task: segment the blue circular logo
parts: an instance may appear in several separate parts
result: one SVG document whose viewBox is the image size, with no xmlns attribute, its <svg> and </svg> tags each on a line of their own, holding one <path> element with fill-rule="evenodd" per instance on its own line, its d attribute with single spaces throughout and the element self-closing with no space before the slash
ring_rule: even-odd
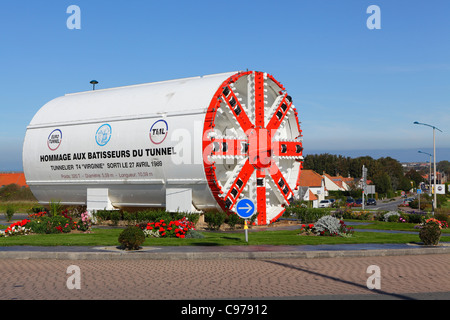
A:
<svg viewBox="0 0 450 320">
<path fill-rule="evenodd" d="M 52 131 L 48 137 L 47 142 L 48 147 L 50 150 L 55 151 L 60 145 L 62 141 L 62 132 L 60 129 L 56 129 Z"/>
<path fill-rule="evenodd" d="M 99 127 L 96 133 L 95 138 L 96 141 L 99 146 L 103 146 L 107 144 L 109 141 L 111 137 L 112 130 L 110 125 L 108 124 L 103 124 L 103 125 Z"/>
<path fill-rule="evenodd" d="M 166 139 L 168 132 L 168 125 L 166 121 L 161 119 L 157 121 L 151 126 L 149 136 L 153 144 L 160 144 Z"/>
</svg>

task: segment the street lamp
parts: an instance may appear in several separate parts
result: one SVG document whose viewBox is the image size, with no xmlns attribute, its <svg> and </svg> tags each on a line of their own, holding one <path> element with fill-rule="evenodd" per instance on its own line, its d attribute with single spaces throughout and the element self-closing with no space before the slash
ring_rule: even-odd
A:
<svg viewBox="0 0 450 320">
<path fill-rule="evenodd" d="M 418 151 L 418 153 L 422 153 L 430 156 L 429 165 L 430 169 L 429 178 L 429 194 L 431 197 L 431 172 L 432 168 L 431 170 L 432 165 L 431 164 L 431 160 L 432 154 L 426 152 Z"/>
<path fill-rule="evenodd" d="M 89 82 L 91 83 L 90 84 L 94 85 L 93 86 L 93 90 L 95 90 L 95 85 L 99 83 L 97 82 L 99 81 L 93 80 Z"/>
<path fill-rule="evenodd" d="M 433 128 L 433 152 L 434 172 L 434 191 L 433 210 L 433 215 L 434 215 L 436 207 L 437 202 L 436 187 L 436 157 L 435 138 L 435 131 L 436 129 L 442 132 L 440 129 L 434 126 L 416 121 L 412 124 L 424 125 Z"/>
</svg>

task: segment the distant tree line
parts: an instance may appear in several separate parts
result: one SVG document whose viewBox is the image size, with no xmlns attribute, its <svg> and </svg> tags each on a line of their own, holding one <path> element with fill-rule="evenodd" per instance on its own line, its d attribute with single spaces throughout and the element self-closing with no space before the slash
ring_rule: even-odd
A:
<svg viewBox="0 0 450 320">
<path fill-rule="evenodd" d="M 446 160 L 442 161 L 441 161 L 436 164 L 437 169 L 439 172 L 443 172 L 448 176 L 450 176 L 450 162 Z"/>
<path fill-rule="evenodd" d="M 339 176 L 357 178 L 361 178 L 363 164 L 368 170 L 367 175 L 367 179 L 372 181 L 373 184 L 376 185 L 376 192 L 384 194 L 391 194 L 395 191 L 399 190 L 408 191 L 413 187 L 410 177 L 406 176 L 403 171 L 403 168 L 400 162 L 390 157 L 375 159 L 369 156 L 355 158 L 347 157 L 340 155 L 327 154 L 317 154 L 305 156 L 303 168 L 313 170 L 320 174 L 326 173 L 332 176 Z"/>
</svg>

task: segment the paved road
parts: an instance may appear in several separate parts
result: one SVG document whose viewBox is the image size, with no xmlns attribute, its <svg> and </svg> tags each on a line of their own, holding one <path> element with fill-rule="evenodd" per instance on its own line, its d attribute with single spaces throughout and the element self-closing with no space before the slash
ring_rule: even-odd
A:
<svg viewBox="0 0 450 320">
<path fill-rule="evenodd" d="M 378 200 L 376 206 L 365 206 L 365 209 L 384 210 L 393 211 L 397 211 L 398 209 L 398 205 L 402 204 L 404 202 L 404 198 L 400 198 L 398 197 L 393 201 L 387 200 L 381 201 L 383 200 Z"/>
<path fill-rule="evenodd" d="M 1 281 L 0 286 L 0 300 L 7 300 L 94 300 L 141 300 L 161 299 L 165 300 L 230 299 L 325 299 L 346 297 L 353 295 L 367 299 L 386 298 L 390 299 L 435 298 L 450 299 L 450 254 L 433 254 L 426 255 L 388 256 L 302 259 L 298 258 L 249 260 L 245 259 L 197 260 L 74 260 L 4 259 L 0 260 Z M 367 282 L 372 273 L 367 273 L 367 268 L 371 265 L 379 266 L 381 290 L 368 290 Z M 78 265 L 80 273 L 80 289 L 69 289 L 66 281 L 73 279 L 76 273 L 66 273 L 71 265 Z M 79 283 L 70 281 L 69 285 Z"/>
</svg>

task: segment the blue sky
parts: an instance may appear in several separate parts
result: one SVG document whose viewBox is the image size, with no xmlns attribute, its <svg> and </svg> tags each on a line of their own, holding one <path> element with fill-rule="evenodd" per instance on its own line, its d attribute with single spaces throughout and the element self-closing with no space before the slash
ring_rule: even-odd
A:
<svg viewBox="0 0 450 320">
<path fill-rule="evenodd" d="M 0 171 L 22 170 L 21 157 L 25 130 L 35 113 L 47 102 L 67 93 L 91 90 L 90 80 L 98 79 L 97 89 L 247 69 L 268 72 L 285 85 L 298 110 L 304 136 L 305 153 L 324 153 L 383 156 L 391 156 L 401 161 L 428 161 L 428 157 L 416 151 L 432 152 L 432 128 L 412 124 L 415 120 L 436 126 L 444 132 L 437 132 L 437 161 L 450 159 L 450 2 L 446 0 L 418 1 L 345 0 L 291 1 L 244 0 L 236 1 L 151 1 L 147 0 L 111 1 L 52 0 L 38 1 L 2 1 L 0 8 Z M 366 27 L 368 5 L 378 5 L 381 11 L 381 30 L 371 30 Z M 69 30 L 65 24 L 70 15 L 66 11 L 71 4 L 81 8 L 81 30 Z"/>
</svg>

